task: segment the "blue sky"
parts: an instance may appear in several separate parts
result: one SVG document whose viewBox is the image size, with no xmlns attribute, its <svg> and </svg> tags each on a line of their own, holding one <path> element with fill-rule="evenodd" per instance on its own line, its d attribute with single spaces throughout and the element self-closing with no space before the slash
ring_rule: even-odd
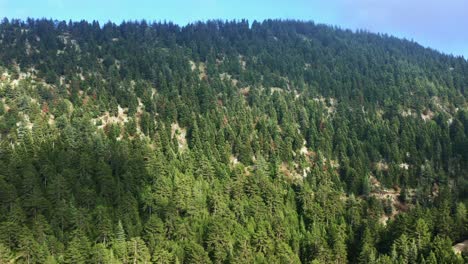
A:
<svg viewBox="0 0 468 264">
<path fill-rule="evenodd" d="M 324 23 L 352 29 L 365 29 L 375 32 L 380 32 L 415 40 L 421 44 L 450 54 L 461 55 L 468 59 L 468 0 L 328 0 L 324 1 L 314 0 L 233 0 L 229 1 L 211 0 L 127 0 L 121 1 L 113 0 L 0 0 L 0 17 L 15 18 L 50 18 L 62 20 L 97 20 L 101 22 L 111 21 L 119 23 L 123 20 L 134 20 L 145 19 L 151 21 L 167 20 L 183 25 L 194 21 L 212 19 L 238 19 L 245 18 L 250 21 L 271 18 L 285 18 L 305 20 L 312 20 L 318 23 Z"/>
</svg>

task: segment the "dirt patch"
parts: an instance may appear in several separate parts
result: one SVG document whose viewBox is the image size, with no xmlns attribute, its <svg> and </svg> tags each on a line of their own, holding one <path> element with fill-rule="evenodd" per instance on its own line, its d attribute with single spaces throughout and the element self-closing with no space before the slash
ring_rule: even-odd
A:
<svg viewBox="0 0 468 264">
<path fill-rule="evenodd" d="M 389 165 L 384 161 L 380 161 L 376 163 L 375 162 L 375 166 L 374 164 L 376 170 L 381 171 L 387 171 L 389 169 Z"/>
<path fill-rule="evenodd" d="M 389 220 L 394 219 L 400 212 L 405 212 L 409 209 L 409 205 L 401 202 L 399 198 L 401 189 L 397 187 L 391 189 L 387 189 L 383 187 L 381 183 L 371 174 L 369 179 L 371 184 L 371 191 L 370 196 L 374 197 L 380 200 L 383 204 L 391 207 L 391 214 L 383 214 L 379 219 L 380 223 L 385 226 Z M 410 198 L 409 201 L 415 195 L 415 191 L 412 189 L 408 189 L 407 194 Z"/>
<path fill-rule="evenodd" d="M 192 71 L 195 71 L 197 67 L 194 61 L 190 60 L 189 59 L 189 64 Z"/>
<path fill-rule="evenodd" d="M 205 79 L 207 76 L 206 71 L 206 67 L 205 63 L 202 62 L 197 65 L 194 61 L 189 60 L 190 67 L 192 71 L 194 71 L 198 70 L 199 72 L 199 76 L 200 80 Z"/>
<path fill-rule="evenodd" d="M 187 131 L 185 128 L 181 128 L 178 123 L 175 123 L 171 124 L 171 138 L 175 138 L 177 141 L 179 150 L 185 150 L 188 148 L 186 136 L 187 135 Z"/>
<path fill-rule="evenodd" d="M 236 157 L 232 155 L 231 155 L 229 159 L 231 164 L 234 165 L 238 164 L 239 162 L 237 158 L 238 157 Z"/>
<path fill-rule="evenodd" d="M 246 64 L 247 64 L 244 58 L 244 56 L 240 55 L 239 56 L 239 62 L 241 66 L 242 70 L 246 70 Z"/>
<path fill-rule="evenodd" d="M 371 193 L 371 196 L 375 197 L 380 200 L 384 203 L 390 202 L 391 209 L 391 213 L 389 215 L 387 214 L 383 214 L 380 218 L 379 220 L 381 224 L 386 225 L 389 219 L 394 219 L 400 212 L 405 211 L 408 209 L 407 205 L 402 204 L 399 200 L 398 198 L 399 196 L 399 192 L 393 189 L 388 190 L 386 189 L 381 189 L 380 191 L 376 191 Z"/>
<path fill-rule="evenodd" d="M 270 93 L 273 94 L 274 92 L 278 92 L 280 93 L 284 92 L 284 89 L 283 89 L 279 87 L 270 87 Z"/>
<path fill-rule="evenodd" d="M 300 154 L 307 155 L 308 157 L 309 153 L 309 152 L 306 146 L 302 146 L 299 152 Z"/>
<path fill-rule="evenodd" d="M 331 98 L 326 98 L 322 96 L 318 97 L 313 98 L 313 100 L 323 105 L 328 115 L 335 113 L 336 109 L 337 99 L 330 97 Z"/>
<path fill-rule="evenodd" d="M 232 79 L 232 75 L 226 73 L 222 73 L 219 75 L 221 80 L 226 81 L 226 80 L 231 81 L 232 85 L 236 86 L 238 82 L 238 80 L 233 78 Z"/>
<path fill-rule="evenodd" d="M 410 117 L 415 115 L 412 110 L 413 109 L 405 109 L 407 110 L 402 110 L 400 113 L 401 116 L 404 117 Z"/>
<path fill-rule="evenodd" d="M 11 109 L 9 105 L 5 104 L 4 103 L 4 108 L 5 112 L 9 112 L 10 108 Z"/>
<path fill-rule="evenodd" d="M 407 170 L 409 169 L 409 164 L 405 163 L 401 163 L 400 165 L 399 163 L 399 167 L 402 169 Z"/>
<path fill-rule="evenodd" d="M 424 113 L 421 113 L 421 117 L 423 120 L 424 121 L 428 121 L 433 119 L 434 115 L 434 114 L 431 110 L 427 109 L 422 112 Z"/>
<path fill-rule="evenodd" d="M 199 79 L 202 80 L 207 78 L 206 70 L 206 66 L 205 63 L 200 63 L 198 66 L 199 75 Z"/>
<path fill-rule="evenodd" d="M 32 129 L 34 125 L 30 120 L 29 115 L 25 114 L 22 114 L 22 120 L 16 123 L 16 125 L 18 128 L 23 127 L 29 129 L 27 130 L 32 130 Z"/>
<path fill-rule="evenodd" d="M 307 174 L 303 172 L 303 175 L 300 174 L 298 173 L 293 169 L 291 169 L 289 168 L 287 163 L 283 162 L 282 162 L 279 169 L 282 174 L 285 175 L 286 178 L 292 180 L 292 181 L 303 180 L 304 175 L 308 175 Z"/>
<path fill-rule="evenodd" d="M 376 190 L 380 190 L 381 188 L 381 183 L 372 175 L 370 175 L 370 181 L 372 188 Z"/>
<path fill-rule="evenodd" d="M 294 92 L 294 98 L 297 99 L 301 96 L 301 93 L 298 93 L 295 89 Z"/>
<path fill-rule="evenodd" d="M 128 122 L 128 118 L 127 111 L 128 113 L 128 108 L 121 108 L 119 104 L 118 109 L 118 115 L 116 116 L 111 116 L 109 112 L 107 110 L 103 115 L 92 120 L 92 121 L 96 126 L 99 122 L 97 121 L 100 121 L 100 125 L 98 125 L 98 128 L 103 129 L 108 125 L 111 124 L 118 124 L 123 125 L 123 124 Z"/>
<path fill-rule="evenodd" d="M 302 177 L 305 178 L 307 177 L 308 173 L 310 173 L 311 169 L 310 167 L 307 167 L 303 169 L 303 172 Z"/>
<path fill-rule="evenodd" d="M 240 89 L 240 93 L 245 96 L 248 96 L 250 91 L 250 87 L 248 86 Z"/>
<path fill-rule="evenodd" d="M 330 160 L 330 164 L 331 168 L 335 168 L 333 169 L 339 168 L 339 162 L 335 160 Z"/>
<path fill-rule="evenodd" d="M 466 254 L 468 251 L 468 240 L 466 240 L 453 246 L 453 251 L 457 254 L 461 254 L 465 252 Z"/>
<path fill-rule="evenodd" d="M 55 116 L 51 114 L 49 115 L 48 124 L 50 125 L 54 125 L 55 123 Z"/>
<path fill-rule="evenodd" d="M 440 190 L 440 188 L 438 184 L 436 183 L 434 183 L 432 187 L 431 192 L 432 197 L 438 197 Z"/>
<path fill-rule="evenodd" d="M 143 113 L 145 107 L 140 98 L 137 98 L 138 104 L 135 117 L 136 123 L 136 131 L 139 135 L 141 133 L 141 129 L 140 125 L 141 117 Z"/>
<path fill-rule="evenodd" d="M 9 105 L 6 104 L 6 99 L 4 96 L 3 98 L 1 98 L 2 103 L 3 103 L 5 113 L 6 112 L 7 112 L 11 109 Z"/>
</svg>

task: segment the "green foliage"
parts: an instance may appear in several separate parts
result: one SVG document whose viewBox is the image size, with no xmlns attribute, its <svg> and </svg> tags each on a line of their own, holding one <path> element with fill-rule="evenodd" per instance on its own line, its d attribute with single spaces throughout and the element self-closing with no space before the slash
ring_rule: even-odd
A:
<svg viewBox="0 0 468 264">
<path fill-rule="evenodd" d="M 290 263 L 463 263 L 463 258 L 452 251 L 452 244 L 467 239 L 468 112 L 466 98 L 468 63 L 465 59 L 446 55 L 424 48 L 413 42 L 361 31 L 355 32 L 307 22 L 271 20 L 249 23 L 245 21 L 209 21 L 180 27 L 171 23 L 125 22 L 120 25 L 28 19 L 24 21 L 4 19 L 0 24 L 0 254 L 0 263 Z"/>
</svg>

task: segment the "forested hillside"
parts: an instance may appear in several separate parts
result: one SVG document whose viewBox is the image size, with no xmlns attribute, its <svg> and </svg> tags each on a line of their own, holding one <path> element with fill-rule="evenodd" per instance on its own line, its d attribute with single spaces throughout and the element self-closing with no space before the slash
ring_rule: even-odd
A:
<svg viewBox="0 0 468 264">
<path fill-rule="evenodd" d="M 63 22 L 47 20 L 4 20 L 0 24 L 0 263 L 468 263 L 467 253 L 455 253 L 451 246 L 468 238 L 468 105 L 466 100 L 468 84 L 468 61 L 463 58 L 445 55 L 410 41 L 361 31 L 355 32 L 309 22 L 268 20 L 260 23 L 211 21 L 180 26 L 169 23 L 130 22 L 100 25 L 96 22 Z"/>
</svg>

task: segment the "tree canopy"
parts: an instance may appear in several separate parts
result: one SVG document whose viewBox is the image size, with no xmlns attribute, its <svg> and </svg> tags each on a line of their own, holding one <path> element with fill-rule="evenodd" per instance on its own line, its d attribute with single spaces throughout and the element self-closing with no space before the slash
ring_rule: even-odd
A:
<svg viewBox="0 0 468 264">
<path fill-rule="evenodd" d="M 0 263 L 288 263 L 464 263 L 468 256 L 453 253 L 452 244 L 468 239 L 468 108 L 466 97 L 468 82 L 468 61 L 423 47 L 414 42 L 380 34 L 349 30 L 308 22 L 288 20 L 198 22 L 184 26 L 163 22 L 124 22 L 119 25 L 112 23 L 4 19 L 0 24 Z"/>
</svg>

